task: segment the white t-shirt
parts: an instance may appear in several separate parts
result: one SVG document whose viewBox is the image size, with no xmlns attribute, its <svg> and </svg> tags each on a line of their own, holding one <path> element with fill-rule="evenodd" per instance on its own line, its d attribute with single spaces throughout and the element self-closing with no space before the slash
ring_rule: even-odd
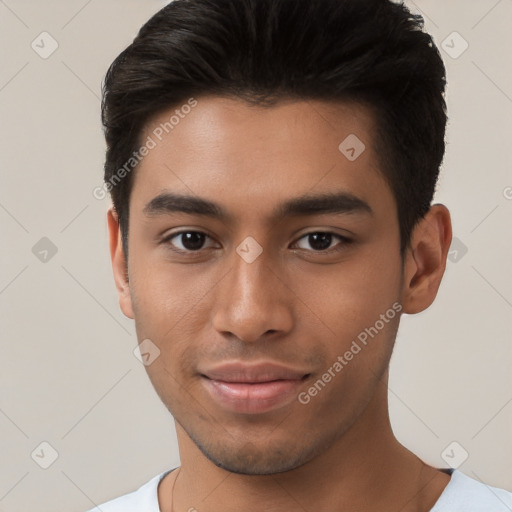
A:
<svg viewBox="0 0 512 512">
<path fill-rule="evenodd" d="M 446 472 L 451 472 L 451 478 L 438 500 L 430 512 L 512 512 L 512 493 L 505 490 L 489 486 L 469 477 L 457 470 L 445 469 Z M 91 509 L 86 512 L 161 512 L 159 507 L 157 489 L 159 482 L 170 470 L 157 475 L 133 492 L 119 497 Z"/>
</svg>

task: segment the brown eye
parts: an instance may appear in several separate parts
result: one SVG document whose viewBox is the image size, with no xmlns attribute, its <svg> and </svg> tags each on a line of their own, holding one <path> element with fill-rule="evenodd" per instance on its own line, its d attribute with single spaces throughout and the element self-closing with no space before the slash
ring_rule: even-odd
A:
<svg viewBox="0 0 512 512">
<path fill-rule="evenodd" d="M 296 245 L 301 249 L 310 250 L 317 252 L 327 251 L 333 248 L 350 242 L 351 241 L 347 238 L 337 234 L 326 232 L 312 232 L 314 233 L 309 233 L 300 238 Z M 333 246 L 331 244 L 337 240 L 341 241 Z"/>
<path fill-rule="evenodd" d="M 204 233 L 196 231 L 184 231 L 176 233 L 170 235 L 163 240 L 163 243 L 169 243 L 175 250 L 183 252 L 195 252 L 204 248 L 204 244 L 210 237 Z"/>
</svg>

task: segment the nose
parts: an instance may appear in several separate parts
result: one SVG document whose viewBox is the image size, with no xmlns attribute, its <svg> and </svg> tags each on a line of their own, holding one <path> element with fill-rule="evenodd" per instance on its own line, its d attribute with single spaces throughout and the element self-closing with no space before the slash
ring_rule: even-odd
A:
<svg viewBox="0 0 512 512">
<path fill-rule="evenodd" d="M 254 261 L 249 263 L 235 253 L 234 258 L 234 264 L 226 276 L 218 285 L 213 315 L 213 327 L 220 333 L 224 335 L 232 335 L 245 342 L 250 343 L 256 342 L 272 334 L 276 336 L 290 331 L 293 326 L 293 294 L 285 283 L 285 276 L 280 274 L 279 268 L 267 261 L 266 257 L 262 254 Z"/>
</svg>

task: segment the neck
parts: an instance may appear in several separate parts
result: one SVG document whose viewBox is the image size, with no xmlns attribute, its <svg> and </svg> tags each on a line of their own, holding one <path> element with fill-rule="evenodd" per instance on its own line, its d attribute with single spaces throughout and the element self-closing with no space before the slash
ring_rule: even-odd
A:
<svg viewBox="0 0 512 512">
<path fill-rule="evenodd" d="M 291 512 L 300 509 L 322 512 L 337 510 L 350 510 L 390 512 L 398 510 L 402 512 L 426 512 L 432 507 L 449 480 L 449 476 L 427 465 L 398 442 L 392 432 L 388 414 L 387 373 L 364 411 L 348 430 L 326 450 L 308 463 L 288 472 L 260 476 L 235 474 L 218 467 L 204 456 L 180 425 L 176 423 L 181 463 L 179 478 L 175 483 L 175 472 L 169 474 L 174 477 L 159 489 L 161 512 L 174 512 L 178 510 L 209 512 L 229 512 L 243 510 L 257 510 Z M 175 485 L 171 498 L 171 484 Z"/>
</svg>

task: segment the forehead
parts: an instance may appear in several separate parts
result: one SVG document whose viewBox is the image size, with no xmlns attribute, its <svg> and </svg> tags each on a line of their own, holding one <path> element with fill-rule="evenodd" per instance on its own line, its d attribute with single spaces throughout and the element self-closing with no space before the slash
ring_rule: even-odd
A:
<svg viewBox="0 0 512 512">
<path fill-rule="evenodd" d="M 149 200 L 163 191 L 171 190 L 182 194 L 195 195 L 214 200 L 219 198 L 230 203 L 233 210 L 251 210 L 258 206 L 260 214 L 265 205 L 274 204 L 284 199 L 310 193 L 322 193 L 343 190 L 369 202 L 377 199 L 377 192 L 389 202 L 393 198 L 379 168 L 374 139 L 375 122 L 372 111 L 360 104 L 316 101 L 283 101 L 271 107 L 254 106 L 238 99 L 208 96 L 196 98 L 194 107 L 190 101 L 161 112 L 146 125 L 141 136 L 141 143 L 152 147 L 135 170 L 131 202 L 136 209 L 141 210 Z"/>
</svg>

